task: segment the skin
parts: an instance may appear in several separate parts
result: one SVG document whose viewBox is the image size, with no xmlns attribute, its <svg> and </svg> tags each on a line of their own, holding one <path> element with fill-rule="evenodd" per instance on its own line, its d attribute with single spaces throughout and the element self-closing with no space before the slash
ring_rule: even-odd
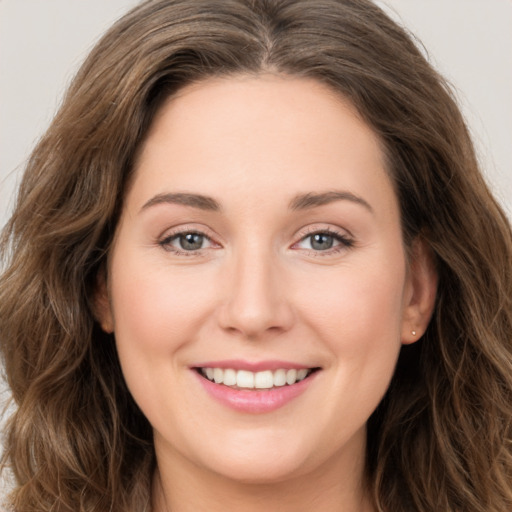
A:
<svg viewBox="0 0 512 512">
<path fill-rule="evenodd" d="M 133 182 L 127 194 L 110 259 L 107 282 L 102 284 L 96 301 L 103 330 L 114 332 L 123 372 L 131 392 L 153 427 L 158 466 L 154 481 L 154 511 L 238 510 L 323 511 L 373 511 L 363 481 L 366 423 L 388 387 L 401 345 L 416 341 L 426 328 L 433 306 L 437 278 L 421 241 L 414 244 L 411 261 L 407 261 L 401 235 L 399 207 L 376 134 L 358 117 L 351 105 L 324 86 L 311 80 L 269 75 L 208 80 L 185 88 L 162 106 L 141 149 Z M 279 359 L 321 368 L 303 394 L 275 411 L 257 414 L 236 411 L 216 401 L 205 392 L 191 365 L 225 359 L 256 361 Z M 220 211 L 164 200 L 162 194 L 200 194 L 215 199 Z M 296 195 L 341 191 L 342 197 L 305 208 L 289 208 Z M 193 231 L 206 234 L 200 251 L 184 251 L 177 234 Z M 337 236 L 330 250 L 311 245 L 313 231 Z"/>
</svg>

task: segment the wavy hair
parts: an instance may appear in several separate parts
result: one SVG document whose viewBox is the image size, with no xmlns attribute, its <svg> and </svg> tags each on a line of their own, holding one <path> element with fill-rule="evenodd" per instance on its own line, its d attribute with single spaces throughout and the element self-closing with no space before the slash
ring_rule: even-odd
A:
<svg viewBox="0 0 512 512">
<path fill-rule="evenodd" d="M 4 459 L 16 482 L 8 503 L 14 512 L 140 512 L 149 503 L 151 478 L 155 462 L 151 428 L 126 389 L 112 338 L 101 331 L 94 317 L 93 295 L 99 272 L 103 272 L 138 147 L 162 101 L 186 85 L 209 77 L 270 72 L 316 79 L 349 100 L 380 139 L 399 201 L 405 246 L 420 236 L 430 248 L 437 266 L 439 283 L 435 313 L 422 340 L 402 350 L 389 390 L 368 424 L 366 475 L 378 512 L 503 512 L 512 510 L 512 238 L 510 224 L 482 179 L 466 127 L 449 87 L 416 47 L 411 37 L 368 0 L 152 0 L 142 3 L 117 22 L 96 45 L 71 84 L 58 114 L 30 157 L 20 188 L 14 211 L 1 240 L 5 268 L 0 279 L 0 345 L 6 373 L 16 407 L 5 432 Z"/>
</svg>

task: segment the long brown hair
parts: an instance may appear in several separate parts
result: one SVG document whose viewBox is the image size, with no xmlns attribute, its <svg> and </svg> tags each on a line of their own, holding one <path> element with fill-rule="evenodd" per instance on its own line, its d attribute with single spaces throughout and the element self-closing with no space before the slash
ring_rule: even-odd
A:
<svg viewBox="0 0 512 512">
<path fill-rule="evenodd" d="M 179 88 L 207 77 L 266 71 L 316 79 L 349 99 L 380 138 L 401 207 L 405 246 L 420 236 L 432 250 L 440 279 L 434 316 L 422 340 L 402 350 L 390 388 L 368 423 L 367 477 L 378 511 L 504 512 L 512 510 L 512 240 L 509 223 L 480 175 L 468 131 L 447 85 L 430 66 L 406 33 L 369 0 L 155 0 L 145 2 L 118 21 L 97 44 L 74 80 L 54 121 L 32 154 L 20 187 L 16 207 L 2 237 L 5 269 L 0 281 L 0 339 L 5 371 L 17 407 L 6 429 L 4 459 L 16 480 L 9 504 L 15 512 L 113 512 L 142 511 L 149 501 L 151 477 L 155 464 L 151 428 L 126 389 L 112 338 L 102 332 L 94 318 L 93 296 L 98 273 L 103 272 L 135 155 L 160 103 Z"/>
</svg>

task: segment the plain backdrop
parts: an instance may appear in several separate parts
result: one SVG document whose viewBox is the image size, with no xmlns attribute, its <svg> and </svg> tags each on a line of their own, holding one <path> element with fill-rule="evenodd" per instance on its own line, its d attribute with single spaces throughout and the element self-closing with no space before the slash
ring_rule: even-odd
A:
<svg viewBox="0 0 512 512">
<path fill-rule="evenodd" d="M 112 22 L 138 2 L 134 0 L 0 0 L 0 228 L 5 222 L 12 205 L 16 186 L 31 148 L 44 131 L 59 104 L 64 90 L 88 51 Z M 512 0 L 383 0 L 378 2 L 397 20 L 415 34 L 427 49 L 430 61 L 449 79 L 455 90 L 474 137 L 483 170 L 500 201 L 512 219 Z M 0 402 L 6 400 L 8 394 L 5 390 L 0 397 Z"/>
<path fill-rule="evenodd" d="M 64 90 L 90 48 L 111 23 L 138 2 L 133 0 L 0 0 L 0 227 L 5 223 L 12 204 L 15 187 L 31 149 L 44 131 L 58 106 Z M 415 34 L 427 49 L 430 60 L 453 84 L 473 134 L 485 174 L 508 213 L 512 218 L 512 0 L 380 0 L 379 4 L 385 7 L 391 15 Z"/>
</svg>

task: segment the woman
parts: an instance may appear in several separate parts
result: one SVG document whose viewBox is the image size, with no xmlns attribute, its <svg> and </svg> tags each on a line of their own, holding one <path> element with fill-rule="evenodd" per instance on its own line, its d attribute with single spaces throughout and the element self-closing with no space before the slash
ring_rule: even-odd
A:
<svg viewBox="0 0 512 512">
<path fill-rule="evenodd" d="M 369 1 L 165 1 L 144 2 L 112 27 L 84 63 L 51 127 L 32 155 L 2 244 L 8 261 L 0 287 L 0 332 L 6 371 L 17 407 L 9 425 L 4 458 L 17 479 L 10 506 L 13 510 L 102 511 L 258 510 L 449 511 L 506 511 L 512 506 L 511 232 L 509 223 L 482 180 L 464 122 L 448 90 L 403 31 Z"/>
</svg>

